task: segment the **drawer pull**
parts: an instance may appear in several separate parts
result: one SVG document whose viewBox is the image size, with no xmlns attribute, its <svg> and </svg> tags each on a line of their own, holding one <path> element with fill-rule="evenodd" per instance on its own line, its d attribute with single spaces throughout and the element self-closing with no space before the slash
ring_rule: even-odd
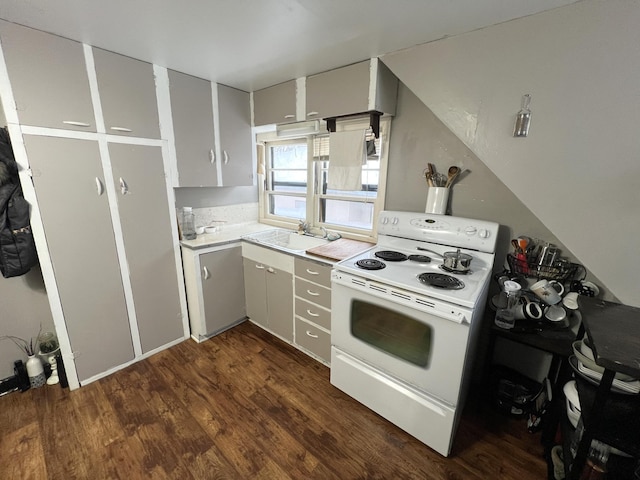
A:
<svg viewBox="0 0 640 480">
<path fill-rule="evenodd" d="M 210 273 L 206 266 L 203 267 L 204 279 L 206 280 L 210 278 Z"/>
<path fill-rule="evenodd" d="M 312 296 L 319 296 L 320 294 L 320 293 L 312 291 L 308 289 L 307 288 L 307 293 Z"/>
<path fill-rule="evenodd" d="M 267 270 L 268 273 L 275 274 L 275 270 L 271 267 L 268 267 Z"/>
<path fill-rule="evenodd" d="M 63 120 L 62 123 L 67 125 L 81 127 L 89 127 L 92 126 L 88 123 L 76 121 L 68 120 Z"/>
<path fill-rule="evenodd" d="M 319 272 L 308 269 L 306 269 L 306 272 L 311 275 L 319 275 Z"/>
<path fill-rule="evenodd" d="M 306 333 L 306 335 L 312 338 L 316 338 L 315 339 L 319 338 L 318 335 L 312 333 L 311 331 L 307 330 Z"/>
<path fill-rule="evenodd" d="M 209 152 L 209 160 L 211 164 L 214 164 L 215 162 L 215 154 L 213 149 L 212 148 Z"/>
<path fill-rule="evenodd" d="M 295 118 L 295 115 L 291 114 L 284 115 L 284 118 L 287 119 L 291 119 Z"/>
<path fill-rule="evenodd" d="M 256 264 L 255 267 L 257 269 L 265 269 L 264 265 L 260 264 Z"/>
<path fill-rule="evenodd" d="M 111 129 L 111 130 L 120 132 L 129 133 L 133 132 L 133 130 L 126 127 L 113 126 L 109 128 Z"/>
<path fill-rule="evenodd" d="M 319 317 L 320 315 L 311 311 L 308 308 L 307 311 L 306 311 L 309 316 L 314 317 Z"/>
</svg>

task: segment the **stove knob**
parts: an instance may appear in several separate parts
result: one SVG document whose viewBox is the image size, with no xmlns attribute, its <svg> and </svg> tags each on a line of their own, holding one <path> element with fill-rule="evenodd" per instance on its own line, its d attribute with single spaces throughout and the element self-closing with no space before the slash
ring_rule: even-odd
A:
<svg viewBox="0 0 640 480">
<path fill-rule="evenodd" d="M 471 226 L 470 226 L 465 229 L 465 233 L 469 236 L 472 236 L 476 234 L 477 230 L 475 227 Z"/>
<path fill-rule="evenodd" d="M 490 234 L 489 230 L 485 229 L 480 229 L 478 233 L 479 237 L 482 238 L 487 238 L 491 235 Z"/>
<path fill-rule="evenodd" d="M 399 223 L 399 219 L 398 217 L 394 217 L 392 221 L 393 226 L 394 225 L 397 225 Z"/>
</svg>

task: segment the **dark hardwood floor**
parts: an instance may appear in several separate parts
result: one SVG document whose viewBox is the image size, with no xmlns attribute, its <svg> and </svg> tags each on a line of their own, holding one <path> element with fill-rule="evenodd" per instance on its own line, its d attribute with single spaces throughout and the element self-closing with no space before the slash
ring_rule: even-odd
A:
<svg viewBox="0 0 640 480">
<path fill-rule="evenodd" d="M 246 321 L 237 327 L 199 345 L 190 340 L 71 393 L 54 385 L 0 397 L 0 479 L 9 479 L 267 479 L 448 479 L 496 479 L 539 480 L 547 477 L 539 434 L 528 434 L 523 420 L 511 419 L 494 412 L 491 408 L 468 404 L 450 458 L 443 457 L 329 384 L 329 369 Z"/>
</svg>

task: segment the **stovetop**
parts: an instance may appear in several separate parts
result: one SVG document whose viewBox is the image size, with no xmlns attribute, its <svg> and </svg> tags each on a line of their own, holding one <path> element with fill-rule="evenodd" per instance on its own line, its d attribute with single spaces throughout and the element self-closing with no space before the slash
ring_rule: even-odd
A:
<svg viewBox="0 0 640 480">
<path fill-rule="evenodd" d="M 485 293 L 493 267 L 495 242 L 497 235 L 498 225 L 494 223 L 477 221 L 455 217 L 403 212 L 381 212 L 378 225 L 379 238 L 376 246 L 356 256 L 337 263 L 334 269 L 356 276 L 462 306 L 473 308 Z M 469 271 L 465 273 L 448 272 L 442 269 L 444 252 L 458 251 L 472 256 Z M 440 285 L 433 286 L 420 280 L 422 274 L 451 277 L 443 280 L 445 284 L 451 283 L 457 286 L 451 290 Z M 361 268 L 356 264 L 360 261 L 367 263 L 383 263 L 385 268 L 375 270 Z M 380 252 L 397 252 L 404 260 L 379 258 L 375 255 Z M 423 261 L 412 261 L 407 258 L 416 255 L 424 256 Z M 449 241 L 447 245 L 428 240 L 440 241 L 444 238 Z M 477 234 L 482 230 L 482 235 Z"/>
</svg>

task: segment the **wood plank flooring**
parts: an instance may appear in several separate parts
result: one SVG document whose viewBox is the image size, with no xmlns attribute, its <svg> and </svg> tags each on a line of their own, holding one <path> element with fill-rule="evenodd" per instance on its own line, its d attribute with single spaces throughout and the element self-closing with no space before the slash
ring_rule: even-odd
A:
<svg viewBox="0 0 640 480">
<path fill-rule="evenodd" d="M 201 345 L 189 340 L 74 392 L 50 386 L 21 393 L 13 393 L 0 398 L 0 479 L 9 479 L 259 479 L 414 479 L 455 480 L 496 479 L 539 480 L 547 477 L 539 435 L 528 434 L 523 420 L 510 419 L 486 408 L 469 405 L 463 417 L 450 458 L 443 457 L 329 384 L 329 369 L 247 321 Z"/>
</svg>

